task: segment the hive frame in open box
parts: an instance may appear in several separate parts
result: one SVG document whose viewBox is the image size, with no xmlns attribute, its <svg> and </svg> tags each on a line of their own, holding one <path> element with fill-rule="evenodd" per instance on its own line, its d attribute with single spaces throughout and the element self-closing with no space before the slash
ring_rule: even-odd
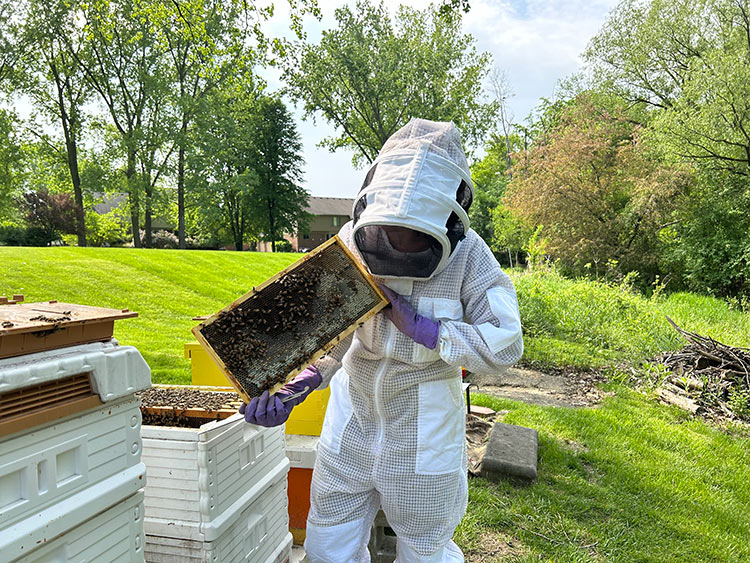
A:
<svg viewBox="0 0 750 563">
<path fill-rule="evenodd" d="M 336 235 L 296 262 L 267 280 L 216 313 L 210 316 L 204 321 L 192 329 L 194 336 L 209 354 L 221 371 L 236 390 L 244 402 L 249 403 L 252 398 L 244 388 L 203 334 L 204 329 L 221 318 L 222 314 L 229 312 L 259 294 L 266 288 L 304 264 L 335 248 L 345 257 L 373 293 L 377 296 L 378 300 L 368 311 L 352 321 L 344 330 L 338 332 L 336 337 L 327 342 L 322 343 L 318 349 L 299 362 L 296 367 L 287 373 L 284 380 L 277 383 L 269 389 L 269 393 L 274 393 L 311 363 L 321 357 L 349 335 L 359 326 L 378 312 L 388 304 L 388 300 L 369 273 L 353 254 L 340 238 Z"/>
</svg>

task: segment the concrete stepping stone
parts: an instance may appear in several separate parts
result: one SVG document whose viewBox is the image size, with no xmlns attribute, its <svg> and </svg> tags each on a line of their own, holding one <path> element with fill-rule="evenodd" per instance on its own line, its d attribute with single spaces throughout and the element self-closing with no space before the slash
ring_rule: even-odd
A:
<svg viewBox="0 0 750 563">
<path fill-rule="evenodd" d="M 490 480 L 499 480 L 505 478 L 518 478 L 529 481 L 537 479 L 538 430 L 498 422 L 493 426 L 481 466 L 481 475 Z"/>
</svg>

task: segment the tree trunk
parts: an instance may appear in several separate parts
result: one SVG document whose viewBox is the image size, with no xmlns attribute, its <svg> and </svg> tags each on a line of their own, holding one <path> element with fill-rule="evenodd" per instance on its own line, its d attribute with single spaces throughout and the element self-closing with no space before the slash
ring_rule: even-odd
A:
<svg viewBox="0 0 750 563">
<path fill-rule="evenodd" d="M 183 115 L 180 141 L 180 145 L 178 153 L 178 167 L 177 188 L 178 210 L 178 229 L 179 249 L 186 249 L 185 230 L 185 204 L 184 200 L 185 168 L 185 143 L 187 128 L 187 118 Z"/>
<path fill-rule="evenodd" d="M 272 252 L 276 253 L 276 238 L 273 209 L 273 203 L 269 200 L 267 205 L 269 217 L 269 232 L 271 240 L 272 246 Z"/>
<path fill-rule="evenodd" d="M 129 149 L 128 156 L 128 160 L 126 172 L 126 179 L 129 190 L 129 194 L 131 219 L 131 227 L 133 238 L 133 246 L 136 248 L 141 248 L 141 244 L 139 228 L 139 201 L 137 187 L 134 182 L 135 170 L 135 153 Z"/>
<path fill-rule="evenodd" d="M 144 224 L 145 234 L 145 241 L 144 248 L 153 248 L 152 239 L 152 193 L 150 176 L 144 179 L 146 187 L 145 192 L 146 197 L 145 204 L 145 220 Z"/>
<path fill-rule="evenodd" d="M 74 191 L 77 238 L 77 243 L 79 247 L 83 247 L 87 246 L 86 234 L 85 217 L 81 184 L 77 159 L 77 148 L 75 139 L 72 137 L 70 142 L 66 143 L 69 170 Z"/>
<path fill-rule="evenodd" d="M 83 247 L 87 246 L 86 237 L 85 216 L 79 170 L 77 158 L 77 145 L 75 133 L 76 125 L 73 121 L 76 121 L 76 111 L 74 107 L 70 115 L 66 112 L 62 89 L 58 86 L 58 105 L 60 112 L 66 147 L 66 153 L 71 180 L 73 187 L 75 204 L 77 244 Z M 57 71 L 53 66 L 53 72 Z"/>
</svg>

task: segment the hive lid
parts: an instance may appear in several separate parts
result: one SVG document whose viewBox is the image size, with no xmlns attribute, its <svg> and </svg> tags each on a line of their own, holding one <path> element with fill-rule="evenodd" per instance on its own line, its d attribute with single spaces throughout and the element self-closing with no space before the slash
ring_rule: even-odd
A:
<svg viewBox="0 0 750 563">
<path fill-rule="evenodd" d="M 54 301 L 36 303 L 18 303 L 12 306 L 0 308 L 0 336 L 59 329 L 97 321 L 105 321 L 137 317 L 138 314 L 127 309 L 113 309 L 66 303 Z"/>
<path fill-rule="evenodd" d="M 389 303 L 371 276 L 352 254 L 340 238 L 335 236 L 281 272 L 208 318 L 191 330 L 245 402 L 267 389 L 274 392 L 308 365 L 322 356 L 368 319 Z"/>
</svg>

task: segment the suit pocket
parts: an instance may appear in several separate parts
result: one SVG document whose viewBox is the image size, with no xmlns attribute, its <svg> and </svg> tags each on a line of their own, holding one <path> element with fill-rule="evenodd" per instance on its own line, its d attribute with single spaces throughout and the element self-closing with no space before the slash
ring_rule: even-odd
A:
<svg viewBox="0 0 750 563">
<path fill-rule="evenodd" d="M 342 367 L 333 377 L 330 383 L 331 391 L 321 432 L 319 444 L 335 454 L 340 452 L 342 436 L 345 428 L 352 416 L 353 410 L 349 394 L 349 376 Z"/>
<path fill-rule="evenodd" d="M 438 298 L 420 297 L 418 303 L 417 312 L 421 315 L 434 320 L 442 320 L 446 321 L 463 319 L 463 308 L 461 302 L 457 300 Z M 429 363 L 439 359 L 439 346 L 432 350 L 420 344 L 415 344 L 413 352 L 413 363 Z"/>
<path fill-rule="evenodd" d="M 465 444 L 465 418 L 461 393 L 461 383 L 459 379 L 453 378 L 448 380 L 432 381 L 419 384 L 417 454 L 415 472 L 424 475 L 449 473 L 461 469 Z"/>
</svg>

